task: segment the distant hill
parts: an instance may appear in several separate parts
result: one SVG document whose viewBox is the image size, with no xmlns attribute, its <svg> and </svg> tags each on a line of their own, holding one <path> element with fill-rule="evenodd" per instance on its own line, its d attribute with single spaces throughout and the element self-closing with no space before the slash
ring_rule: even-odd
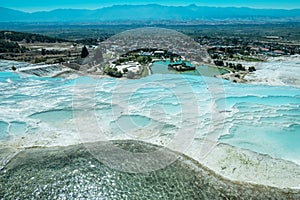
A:
<svg viewBox="0 0 300 200">
<path fill-rule="evenodd" d="M 258 20 L 285 20 L 300 21 L 300 9 L 289 10 L 279 9 L 256 9 L 241 7 L 243 8 L 227 7 L 206 7 L 193 5 L 185 6 L 165 6 L 154 4 L 150 4 L 148 5 L 117 5 L 94 10 L 74 9 L 59 9 L 51 11 L 44 11 L 31 13 L 23 12 L 6 8 L 0 7 L 0 22 L 84 22 L 107 21 L 130 20 L 137 20 L 141 21 L 146 20 L 251 20 L 249 21 Z"/>
</svg>

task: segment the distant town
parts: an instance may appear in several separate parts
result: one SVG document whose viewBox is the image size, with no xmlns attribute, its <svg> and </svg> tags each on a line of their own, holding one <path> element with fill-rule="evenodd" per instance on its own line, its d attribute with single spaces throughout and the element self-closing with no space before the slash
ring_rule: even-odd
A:
<svg viewBox="0 0 300 200">
<path fill-rule="evenodd" d="M 247 73 L 255 71 L 255 66 L 248 63 L 265 62 L 269 57 L 286 56 L 300 54 L 300 41 L 299 37 L 296 33 L 298 29 L 291 29 L 290 34 L 285 34 L 285 28 L 293 26 L 288 24 L 279 24 L 276 32 L 271 30 L 274 25 L 266 25 L 264 30 L 261 25 L 254 26 L 253 24 L 240 26 L 238 32 L 233 35 L 229 32 L 235 26 L 226 25 L 214 27 L 210 26 L 190 26 L 184 27 L 184 32 L 181 25 L 175 26 L 174 34 L 177 31 L 176 37 L 158 35 L 151 39 L 143 38 L 141 33 L 141 38 L 137 40 L 127 40 L 118 36 L 118 33 L 136 27 L 131 25 L 116 30 L 115 26 L 109 26 L 105 28 L 101 26 L 97 29 L 84 29 L 85 36 L 77 38 L 73 38 L 74 33 L 70 30 L 59 33 L 32 34 L 27 32 L 7 31 L 0 31 L 0 59 L 14 60 L 40 64 L 57 64 L 80 72 L 101 75 L 107 75 L 115 77 L 139 78 L 147 75 L 151 73 L 150 64 L 158 60 L 168 60 L 172 63 L 168 69 L 178 71 L 193 70 L 194 68 L 185 64 L 191 62 L 193 66 L 202 65 L 206 65 L 218 67 L 230 71 L 235 82 L 243 82 L 242 77 Z M 91 31 L 97 32 L 91 38 Z M 232 79 L 226 76 L 221 78 Z"/>
</svg>

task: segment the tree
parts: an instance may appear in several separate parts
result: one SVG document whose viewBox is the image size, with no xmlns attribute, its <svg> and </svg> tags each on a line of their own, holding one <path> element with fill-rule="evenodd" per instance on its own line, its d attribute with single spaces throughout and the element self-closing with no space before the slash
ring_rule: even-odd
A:
<svg viewBox="0 0 300 200">
<path fill-rule="evenodd" d="M 214 62 L 216 66 L 224 66 L 224 62 L 221 60 L 215 60 Z"/>
<path fill-rule="evenodd" d="M 217 54 L 213 54 L 212 57 L 212 59 L 219 59 L 219 56 Z"/>
<path fill-rule="evenodd" d="M 242 64 L 238 63 L 236 66 L 237 71 L 238 70 L 242 70 L 243 67 Z"/>
<path fill-rule="evenodd" d="M 146 61 L 147 60 L 145 56 L 140 56 L 137 58 L 137 62 L 141 63 L 139 64 L 144 64 Z"/>
<path fill-rule="evenodd" d="M 114 68 L 107 67 L 104 69 L 104 73 L 105 73 L 113 77 L 120 78 L 124 75 L 119 71 L 118 70 L 115 66 Z"/>
<path fill-rule="evenodd" d="M 86 58 L 89 54 L 88 50 L 85 45 L 82 49 L 81 54 L 81 58 Z"/>
<path fill-rule="evenodd" d="M 123 68 L 123 73 L 127 73 L 128 71 L 128 69 L 127 68 Z"/>
<path fill-rule="evenodd" d="M 170 59 L 170 63 L 173 63 L 174 61 L 174 59 L 171 55 Z"/>
<path fill-rule="evenodd" d="M 42 48 L 42 53 L 41 51 L 42 55 L 46 55 L 46 49 Z"/>
<path fill-rule="evenodd" d="M 248 70 L 249 72 L 253 72 L 256 71 L 255 67 L 253 66 L 249 67 Z"/>
</svg>

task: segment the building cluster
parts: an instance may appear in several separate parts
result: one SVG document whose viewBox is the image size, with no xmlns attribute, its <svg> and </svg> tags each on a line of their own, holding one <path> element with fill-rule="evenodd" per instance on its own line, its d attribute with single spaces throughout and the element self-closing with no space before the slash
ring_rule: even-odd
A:
<svg viewBox="0 0 300 200">
<path fill-rule="evenodd" d="M 208 54 L 206 49 L 200 45 L 191 38 L 177 32 L 168 30 L 146 29 L 145 30 L 141 29 L 140 31 L 129 31 L 124 33 L 120 35 L 117 35 L 100 44 L 101 51 L 105 54 L 112 55 L 108 60 L 115 59 L 119 59 L 123 55 L 130 52 L 140 49 L 158 49 L 158 50 L 171 52 L 180 56 L 185 59 L 192 60 L 198 62 L 209 62 L 210 58 Z"/>
<path fill-rule="evenodd" d="M 298 44 L 283 42 L 283 38 L 276 36 L 267 36 L 259 40 L 254 40 L 237 36 L 219 37 L 212 37 L 204 36 L 196 39 L 199 43 L 207 48 L 210 55 L 213 59 L 232 60 L 258 61 L 262 61 L 270 57 L 280 56 L 285 55 L 289 55 L 300 54 L 300 44 Z"/>
</svg>

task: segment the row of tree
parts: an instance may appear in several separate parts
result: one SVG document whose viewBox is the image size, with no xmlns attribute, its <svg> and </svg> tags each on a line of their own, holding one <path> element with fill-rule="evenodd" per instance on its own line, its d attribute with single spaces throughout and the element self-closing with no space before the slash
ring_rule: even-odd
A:
<svg viewBox="0 0 300 200">
<path fill-rule="evenodd" d="M 110 76 L 118 78 L 121 78 L 123 76 L 122 72 L 118 71 L 118 70 L 115 66 L 115 68 L 106 67 L 104 70 L 104 74 L 105 73 Z"/>
<path fill-rule="evenodd" d="M 218 66 L 225 66 L 233 69 L 239 71 L 246 71 L 246 69 L 242 64 L 238 63 L 237 64 L 233 63 L 229 63 L 227 62 L 224 64 L 223 60 L 214 60 L 215 65 Z M 248 68 L 248 71 L 251 72 L 256 71 L 255 67 L 253 66 L 252 66 Z"/>
<path fill-rule="evenodd" d="M 0 31 L 0 39 L 13 41 L 15 42 L 19 42 L 24 40 L 28 43 L 39 42 L 50 43 L 61 42 L 65 42 L 67 41 L 63 39 L 46 36 L 44 35 L 27 33 L 10 31 Z"/>
</svg>

